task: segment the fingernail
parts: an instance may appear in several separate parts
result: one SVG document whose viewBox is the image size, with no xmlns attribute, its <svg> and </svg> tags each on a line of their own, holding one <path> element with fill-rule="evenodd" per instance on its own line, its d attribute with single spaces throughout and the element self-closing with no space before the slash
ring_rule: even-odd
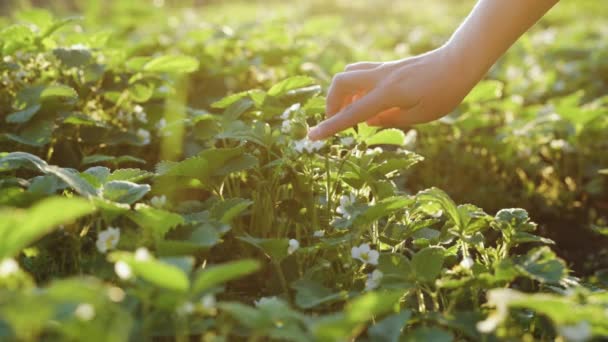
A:
<svg viewBox="0 0 608 342">
<path fill-rule="evenodd" d="M 311 128 L 308 133 L 308 138 L 311 140 L 318 140 L 321 136 L 322 131 L 321 130 L 319 126 L 314 126 L 316 127 Z"/>
</svg>

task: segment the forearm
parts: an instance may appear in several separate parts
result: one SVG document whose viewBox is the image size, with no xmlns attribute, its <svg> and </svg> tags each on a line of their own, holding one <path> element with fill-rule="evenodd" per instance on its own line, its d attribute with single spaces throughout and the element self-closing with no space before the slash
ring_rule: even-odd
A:
<svg viewBox="0 0 608 342">
<path fill-rule="evenodd" d="M 447 49 L 457 61 L 457 65 L 463 68 L 462 72 L 466 73 L 471 82 L 476 82 L 484 76 L 488 70 L 506 51 L 514 42 L 532 26 L 551 8 L 556 4 L 559 0 L 480 0 L 471 13 L 446 44 Z"/>
</svg>

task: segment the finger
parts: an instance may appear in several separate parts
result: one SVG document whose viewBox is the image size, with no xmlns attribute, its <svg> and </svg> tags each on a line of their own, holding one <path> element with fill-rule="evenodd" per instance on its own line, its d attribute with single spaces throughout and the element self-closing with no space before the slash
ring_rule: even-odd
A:
<svg viewBox="0 0 608 342">
<path fill-rule="evenodd" d="M 402 115 L 404 111 L 400 110 L 402 109 L 398 107 L 393 107 L 381 112 L 370 118 L 366 121 L 369 125 L 380 126 L 379 124 L 382 120 L 379 118 L 383 118 Z"/>
<path fill-rule="evenodd" d="M 350 64 L 345 67 L 345 71 L 349 72 L 350 71 L 362 70 L 366 70 L 375 68 L 379 66 L 384 63 L 372 62 L 359 62 L 351 64 Z"/>
<path fill-rule="evenodd" d="M 388 128 L 403 128 L 417 124 L 427 122 L 431 120 L 431 115 L 420 106 L 415 106 L 406 110 L 398 108 L 392 108 L 377 115 L 368 120 L 367 123 L 374 126 L 378 126 Z"/>
<path fill-rule="evenodd" d="M 385 102 L 385 92 L 382 91 L 382 88 L 375 88 L 375 89 L 340 112 L 322 122 L 310 130 L 308 136 L 312 140 L 318 140 L 323 139 L 365 120 L 390 107 Z"/>
<path fill-rule="evenodd" d="M 362 87 L 364 85 L 368 83 L 370 78 L 369 74 L 364 71 L 355 71 L 351 72 L 344 72 L 335 75 L 329 88 L 326 101 L 326 116 L 330 117 L 352 102 L 352 96 L 356 94 Z"/>
</svg>

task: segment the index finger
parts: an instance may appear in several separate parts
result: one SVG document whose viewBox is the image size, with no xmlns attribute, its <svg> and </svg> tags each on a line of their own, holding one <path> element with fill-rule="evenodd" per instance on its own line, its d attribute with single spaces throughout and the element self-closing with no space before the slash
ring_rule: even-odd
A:
<svg viewBox="0 0 608 342">
<path fill-rule="evenodd" d="M 308 136 L 312 140 L 318 140 L 326 138 L 338 132 L 355 125 L 372 117 L 376 114 L 394 106 L 388 105 L 385 100 L 385 94 L 378 88 L 376 88 L 338 113 L 322 122 L 310 130 Z"/>
</svg>

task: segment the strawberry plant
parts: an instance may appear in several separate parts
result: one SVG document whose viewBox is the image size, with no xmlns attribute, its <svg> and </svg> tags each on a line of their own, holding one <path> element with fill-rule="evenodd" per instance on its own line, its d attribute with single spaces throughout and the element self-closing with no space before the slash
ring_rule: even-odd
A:
<svg viewBox="0 0 608 342">
<path fill-rule="evenodd" d="M 300 14 L 276 4 L 282 16 L 251 23 L 252 4 L 218 4 L 184 12 L 155 0 L 153 7 L 140 1 L 80 4 L 66 1 L 55 4 L 57 12 L 31 8 L 0 18 L 0 121 L 0 341 L 77 340 L 121 341 L 136 340 L 418 341 L 554 339 L 580 341 L 607 337 L 608 280 L 601 249 L 581 251 L 592 258 L 583 267 L 562 244 L 570 236 L 552 228 L 556 217 L 579 224 L 570 228 L 592 234 L 598 247 L 606 235 L 606 118 L 600 75 L 588 93 L 572 92 L 567 86 L 550 92 L 540 91 L 556 77 L 543 72 L 529 83 L 500 65 L 473 91 L 458 110 L 441 122 L 409 130 L 381 129 L 361 124 L 323 142 L 307 140 L 306 131 L 324 117 L 327 78 L 347 61 L 357 57 L 386 58 L 407 48 L 394 45 L 402 38 L 413 51 L 433 47 L 444 28 L 438 25 L 403 38 L 389 25 L 392 39 L 374 41 L 382 27 L 371 24 L 364 36 L 379 51 L 364 53 L 353 39 L 362 31 L 356 26 L 341 34 L 328 34 L 341 20 L 319 14 L 316 0 L 302 6 Z M 326 6 L 346 11 L 346 18 L 362 18 L 367 6 L 359 2 L 347 11 L 339 1 Z M 603 68 L 601 57 L 590 62 L 576 61 L 577 68 Z M 512 54 L 536 54 L 524 40 Z M 81 10 L 85 17 L 66 17 L 59 7 Z M 461 4 L 426 5 L 461 11 Z M 397 6 L 395 11 L 413 18 L 413 10 Z M 387 13 L 387 24 L 397 21 L 395 13 Z M 529 95 L 516 99 L 513 88 Z M 305 21 L 296 25 L 292 19 L 301 14 Z M 595 30 L 576 26 L 574 33 Z M 592 4 L 586 4 L 585 11 L 599 10 Z"/>
</svg>

